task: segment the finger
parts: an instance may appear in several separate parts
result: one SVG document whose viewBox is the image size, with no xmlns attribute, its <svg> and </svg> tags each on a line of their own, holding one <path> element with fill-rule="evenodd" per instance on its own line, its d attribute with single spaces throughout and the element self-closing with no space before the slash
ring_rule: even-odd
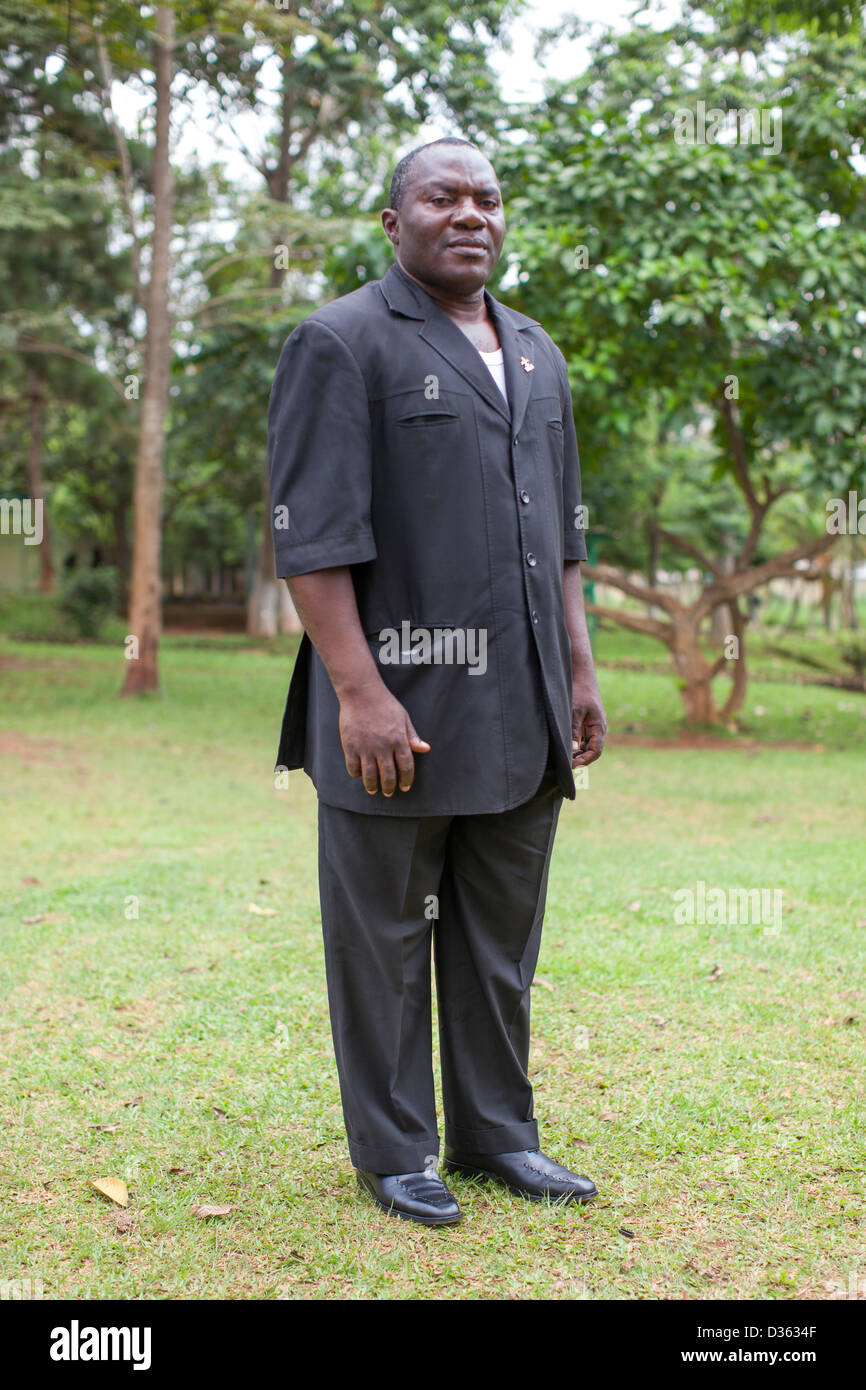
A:
<svg viewBox="0 0 866 1390">
<path fill-rule="evenodd" d="M 408 742 L 413 751 L 418 752 L 423 752 L 430 751 L 431 745 L 420 737 L 410 722 L 408 725 Z"/>
<path fill-rule="evenodd" d="M 597 760 L 601 756 L 604 745 L 604 733 L 600 725 L 590 725 L 589 734 L 584 744 L 583 748 L 573 760 L 573 767 L 585 766 Z"/>
<path fill-rule="evenodd" d="M 397 777 L 393 754 L 390 750 L 378 755 L 379 782 L 383 795 L 389 797 L 393 795 L 396 789 Z"/>
<path fill-rule="evenodd" d="M 362 756 L 362 773 L 365 790 L 371 795 L 376 793 L 378 789 L 378 766 L 375 758 L 369 755 Z"/>
<path fill-rule="evenodd" d="M 414 758 L 408 742 L 399 746 L 395 750 L 394 756 L 398 772 L 398 782 L 401 791 L 409 791 L 413 785 L 414 777 Z"/>
<path fill-rule="evenodd" d="M 344 750 L 346 766 L 349 775 L 354 778 L 360 778 L 362 774 L 362 769 L 360 756 L 355 750 L 347 751 Z"/>
</svg>

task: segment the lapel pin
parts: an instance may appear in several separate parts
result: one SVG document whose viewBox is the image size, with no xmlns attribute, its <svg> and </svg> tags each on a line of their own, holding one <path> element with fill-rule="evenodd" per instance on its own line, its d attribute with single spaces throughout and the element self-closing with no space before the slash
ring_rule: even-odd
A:
<svg viewBox="0 0 866 1390">
<path fill-rule="evenodd" d="M 525 356 L 521 356 L 520 361 L 524 371 L 528 373 L 534 370 L 534 364 Z"/>
</svg>

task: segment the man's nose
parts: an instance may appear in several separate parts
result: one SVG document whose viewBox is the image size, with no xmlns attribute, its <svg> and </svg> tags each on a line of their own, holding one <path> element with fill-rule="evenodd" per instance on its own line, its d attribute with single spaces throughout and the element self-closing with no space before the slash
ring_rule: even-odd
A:
<svg viewBox="0 0 866 1390">
<path fill-rule="evenodd" d="M 485 225 L 485 219 L 471 199 L 465 199 L 458 206 L 452 215 L 452 220 L 459 225 L 477 227 Z"/>
</svg>

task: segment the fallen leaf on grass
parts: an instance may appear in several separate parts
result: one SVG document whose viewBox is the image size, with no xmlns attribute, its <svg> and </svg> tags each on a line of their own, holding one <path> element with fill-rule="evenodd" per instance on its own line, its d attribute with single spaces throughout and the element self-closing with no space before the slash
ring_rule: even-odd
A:
<svg viewBox="0 0 866 1390">
<path fill-rule="evenodd" d="M 31 916 L 23 917 L 21 920 L 22 924 L 28 925 L 41 923 L 44 919 L 44 913 Z"/>
<path fill-rule="evenodd" d="M 248 905 L 247 911 L 255 915 L 268 916 L 276 915 L 276 910 L 271 908 L 262 908 L 251 902 Z"/>
<path fill-rule="evenodd" d="M 113 1133 L 120 1131 L 122 1128 L 121 1122 L 107 1123 L 103 1123 L 93 1122 L 92 1127 L 100 1132 Z"/>
<path fill-rule="evenodd" d="M 192 1215 L 198 1218 L 217 1217 L 225 1216 L 237 1208 L 231 1205 L 219 1205 L 197 1204 L 192 1209 Z"/>
<path fill-rule="evenodd" d="M 89 1180 L 89 1185 L 95 1190 L 116 1204 L 122 1207 L 128 1207 L 128 1190 L 126 1185 L 122 1180 L 112 1177 L 106 1177 L 93 1180 Z"/>
<path fill-rule="evenodd" d="M 713 966 L 708 978 L 712 981 L 720 979 L 724 972 L 722 968 L 717 964 Z"/>
<path fill-rule="evenodd" d="M 173 1165 L 167 1169 L 168 1173 L 173 1174 L 178 1174 L 188 1176 L 192 1176 L 192 1171 L 178 1165 Z"/>
<path fill-rule="evenodd" d="M 143 1104 L 143 1096 L 140 1095 L 124 1102 L 123 1103 L 125 1107 L 140 1106 Z"/>
<path fill-rule="evenodd" d="M 20 882 L 23 885 L 29 886 L 38 885 L 40 881 L 34 876 L 27 875 L 21 878 Z"/>
<path fill-rule="evenodd" d="M 640 900 L 636 900 L 628 904 L 628 910 L 634 912 L 639 910 L 641 905 Z"/>
<path fill-rule="evenodd" d="M 115 1231 L 119 1234 L 124 1234 L 129 1232 L 134 1227 L 135 1219 L 133 1213 L 125 1211 L 115 1213 Z"/>
<path fill-rule="evenodd" d="M 556 989 L 556 986 L 543 977 L 536 975 L 535 979 L 532 982 L 534 986 L 539 986 L 552 991 Z"/>
<path fill-rule="evenodd" d="M 662 1016 L 654 1014 L 650 1016 L 650 1020 L 657 1028 L 664 1028 L 668 1021 Z"/>
</svg>

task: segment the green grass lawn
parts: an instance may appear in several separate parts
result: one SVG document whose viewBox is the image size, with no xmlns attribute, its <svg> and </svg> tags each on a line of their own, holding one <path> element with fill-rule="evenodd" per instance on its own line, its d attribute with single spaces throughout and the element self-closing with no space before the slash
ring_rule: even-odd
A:
<svg viewBox="0 0 866 1390">
<path fill-rule="evenodd" d="M 301 772 L 278 792 L 271 773 L 290 664 L 285 642 L 274 654 L 231 641 L 166 640 L 160 697 L 122 701 L 119 647 L 1 642 L 4 876 L 2 973 L 0 1276 L 42 1278 L 46 1298 L 714 1298 L 829 1298 L 866 1274 L 863 1167 L 865 702 L 862 696 L 770 679 L 753 683 L 744 722 L 751 746 L 657 748 L 640 740 L 676 736 L 680 699 L 669 674 L 605 668 L 605 634 L 598 643 L 611 740 L 587 787 L 563 807 L 533 1009 L 536 1110 L 546 1151 L 597 1180 L 601 1197 L 588 1208 L 554 1209 L 453 1178 L 466 1218 L 459 1228 L 432 1231 L 388 1218 L 358 1194 L 345 1145 L 328 1021 L 317 896 L 314 792 Z M 675 924 L 673 893 L 696 884 L 783 889 L 781 926 Z M 126 1180 L 131 1202 L 122 1214 L 87 1186 L 102 1175 Z M 196 1218 L 196 1203 L 230 1204 L 226 1217 Z"/>
</svg>

